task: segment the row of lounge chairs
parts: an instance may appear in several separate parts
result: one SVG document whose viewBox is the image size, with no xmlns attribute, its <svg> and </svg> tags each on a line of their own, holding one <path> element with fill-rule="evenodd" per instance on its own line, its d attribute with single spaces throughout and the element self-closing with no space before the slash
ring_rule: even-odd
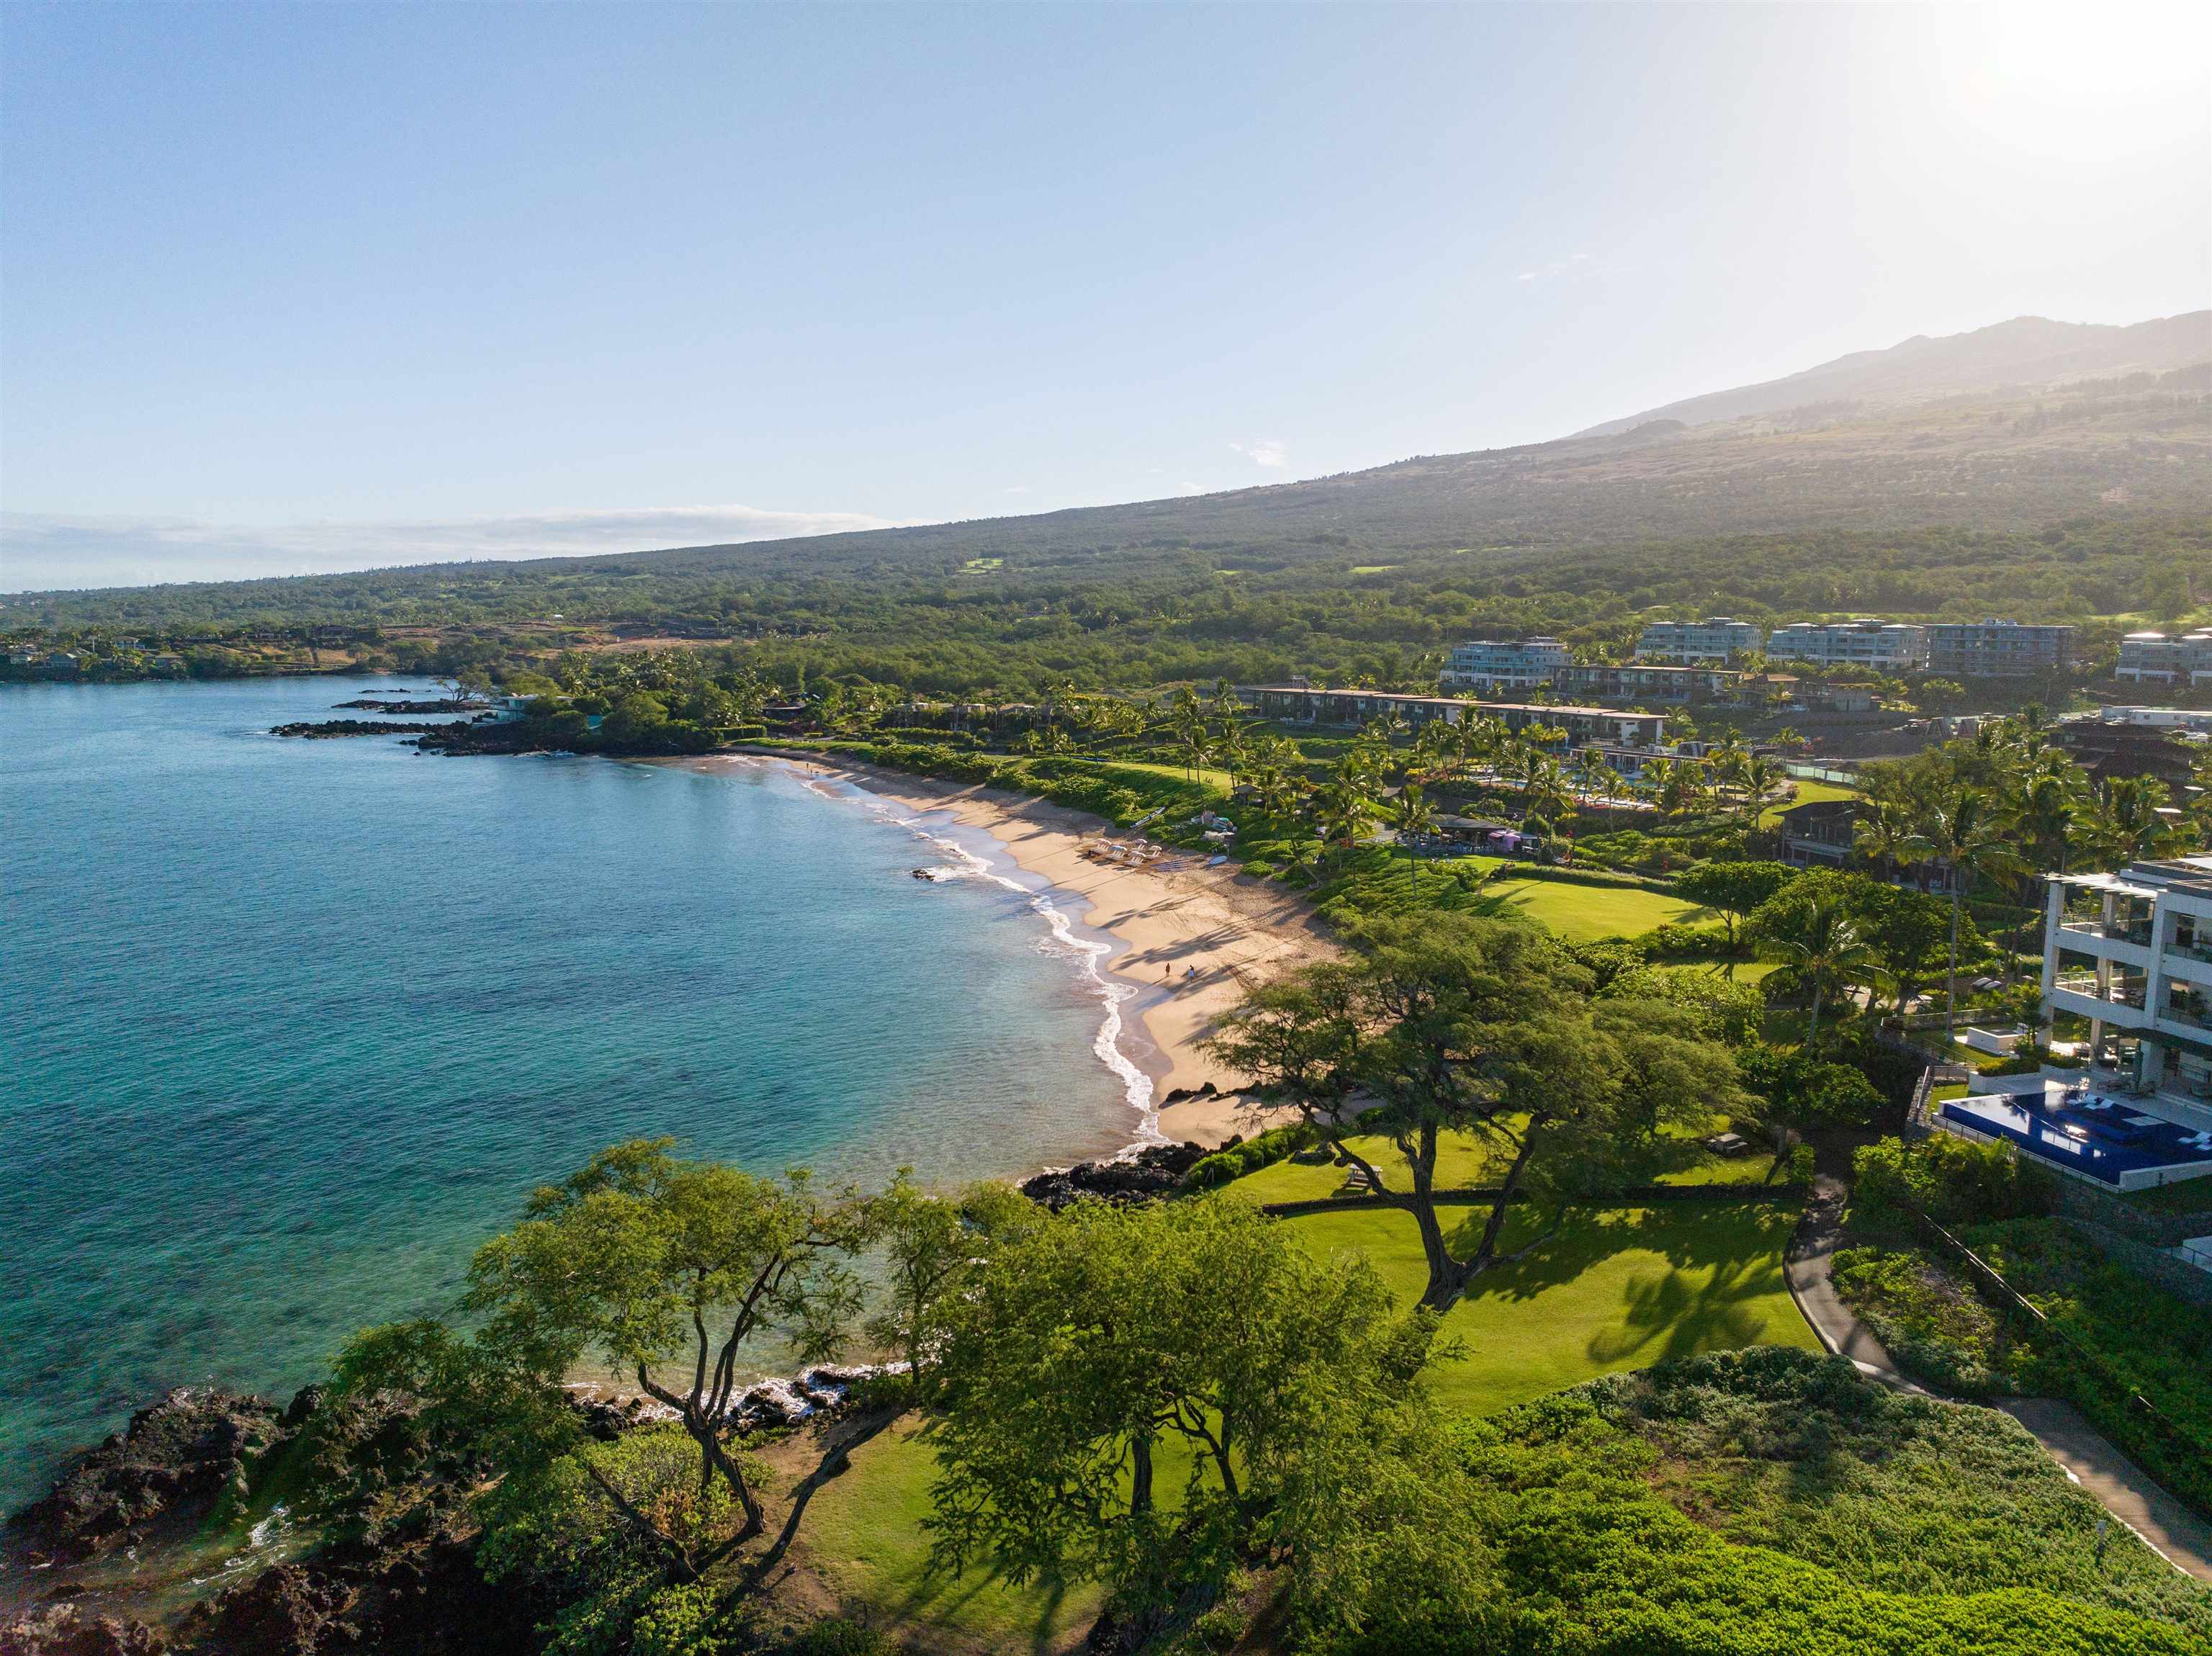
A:
<svg viewBox="0 0 2212 1656">
<path fill-rule="evenodd" d="M 1155 861 L 1163 852 L 1158 846 L 1099 839 L 1086 841 L 1079 847 L 1079 854 L 1091 860 L 1115 866 L 1139 868 Z"/>
</svg>

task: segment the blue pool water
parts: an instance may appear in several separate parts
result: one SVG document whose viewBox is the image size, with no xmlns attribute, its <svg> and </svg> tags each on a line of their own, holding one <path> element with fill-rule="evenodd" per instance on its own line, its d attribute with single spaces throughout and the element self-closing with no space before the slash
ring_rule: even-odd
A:
<svg viewBox="0 0 2212 1656">
<path fill-rule="evenodd" d="M 513 1216 L 524 1193 L 619 1137 L 671 1133 L 699 1154 L 876 1180 L 902 1162 L 940 1180 L 1009 1173 L 1118 1148 L 1137 1125 L 1127 1086 L 1094 1049 L 1107 1009 L 1081 933 L 1056 940 L 1030 893 L 990 878 L 915 882 L 917 863 L 975 867 L 956 847 L 921 841 L 878 801 L 825 797 L 781 767 L 756 763 L 712 773 L 573 758 L 435 759 L 385 738 L 303 743 L 264 731 L 394 680 L 283 680 L 224 684 L 0 688 L 0 1501 L 15 1505 L 70 1447 L 98 1438 L 162 1386 L 207 1380 L 278 1392 L 313 1378 L 347 1331 L 447 1303 L 473 1244 Z"/>
<path fill-rule="evenodd" d="M 2067 1099 L 2054 1089 L 2044 1095 L 1987 1095 L 1951 1101 L 1942 1106 L 1942 1115 L 1980 1131 L 1995 1134 L 2047 1162 L 2118 1188 L 2124 1174 L 2156 1168 L 2188 1169 L 2212 1167 L 2212 1147 L 2199 1132 L 2147 1113 L 2126 1099 Z M 2212 1174 L 2203 1187 L 2212 1197 Z"/>
</svg>

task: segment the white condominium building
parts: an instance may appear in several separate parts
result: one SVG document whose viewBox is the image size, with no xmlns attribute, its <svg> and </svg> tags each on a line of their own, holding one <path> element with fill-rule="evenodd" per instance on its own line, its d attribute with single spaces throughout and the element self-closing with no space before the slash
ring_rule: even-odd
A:
<svg viewBox="0 0 2212 1656">
<path fill-rule="evenodd" d="M 1470 640 L 1452 648 L 1440 681 L 1445 688 L 1534 688 L 1549 684 L 1554 670 L 1569 663 L 1569 649 L 1561 640 L 1546 636 L 1515 640 Z"/>
<path fill-rule="evenodd" d="M 1767 639 L 1766 653 L 1771 661 L 1791 660 L 1823 667 L 1855 666 L 1893 674 L 1917 671 L 1923 664 L 1926 652 L 1925 629 L 1918 626 L 1868 618 L 1838 622 L 1799 622 L 1774 631 Z"/>
<path fill-rule="evenodd" d="M 1636 659 L 1686 664 L 1706 661 L 1725 661 L 1760 651 L 1765 636 L 1763 629 L 1753 623 L 1725 617 L 1710 617 L 1698 622 L 1664 622 L 1650 624 L 1640 636 L 1635 652 Z"/>
<path fill-rule="evenodd" d="M 2182 635 L 2169 635 L 2154 630 L 2127 634 L 2120 646 L 2117 677 L 2124 680 L 2185 685 L 2212 683 L 2212 629 L 2201 629 Z"/>
<path fill-rule="evenodd" d="M 2163 1116 L 2200 1130 L 2212 1130 L 2212 855 L 2135 863 L 2123 872 L 2050 877 L 2043 989 L 2045 1010 L 2075 1014 L 2091 1020 L 2091 1059 Z"/>
</svg>

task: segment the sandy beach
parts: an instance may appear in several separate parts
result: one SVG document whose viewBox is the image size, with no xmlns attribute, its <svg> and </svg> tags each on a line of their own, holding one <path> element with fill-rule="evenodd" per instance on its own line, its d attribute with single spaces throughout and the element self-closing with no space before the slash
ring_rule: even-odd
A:
<svg viewBox="0 0 2212 1656">
<path fill-rule="evenodd" d="M 849 763 L 830 763 L 778 755 L 770 761 L 848 782 L 921 811 L 944 811 L 999 840 L 1017 865 L 1087 902 L 1082 922 L 1126 943 L 1109 968 L 1115 978 L 1144 992 L 1133 1003 L 1146 1038 L 1124 1040 L 1125 1051 L 1153 1080 L 1156 1100 L 1212 1082 L 1222 1092 L 1241 1083 L 1197 1051 L 1197 1042 L 1249 987 L 1334 951 L 1335 946 L 1304 903 L 1279 886 L 1246 877 L 1229 865 L 1208 867 L 1202 857 L 1169 850 L 1143 869 L 1109 866 L 1079 855 L 1080 845 L 1109 827 L 1097 817 L 1028 797 Z M 1159 1108 L 1158 1131 L 1169 1139 L 1216 1145 L 1238 1132 L 1247 1136 L 1272 1119 L 1236 1100 L 1215 1096 L 1180 1101 Z"/>
</svg>

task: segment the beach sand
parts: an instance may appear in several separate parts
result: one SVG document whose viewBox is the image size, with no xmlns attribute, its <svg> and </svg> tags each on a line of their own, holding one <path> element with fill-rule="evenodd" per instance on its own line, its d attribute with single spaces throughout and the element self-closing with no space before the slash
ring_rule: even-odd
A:
<svg viewBox="0 0 2212 1656">
<path fill-rule="evenodd" d="M 1106 865 L 1079 855 L 1080 844 L 1109 826 L 1095 816 L 1022 795 L 848 763 L 830 763 L 777 755 L 775 761 L 846 781 L 921 811 L 944 811 L 999 840 L 1018 866 L 1086 901 L 1083 922 L 1125 943 L 1109 968 L 1117 978 L 1146 992 L 1133 1003 L 1147 1039 L 1124 1041 L 1129 1057 L 1153 1079 L 1155 1100 L 1212 1082 L 1218 1095 L 1181 1101 L 1159 1108 L 1158 1131 L 1167 1138 L 1212 1146 L 1295 1117 L 1295 1111 L 1263 1111 L 1233 1097 L 1219 1096 L 1242 1081 L 1205 1058 L 1195 1044 L 1249 988 L 1334 951 L 1336 946 L 1304 903 L 1284 888 L 1243 876 L 1229 864 L 1208 868 L 1203 857 L 1169 850 L 1141 870 Z"/>
</svg>

